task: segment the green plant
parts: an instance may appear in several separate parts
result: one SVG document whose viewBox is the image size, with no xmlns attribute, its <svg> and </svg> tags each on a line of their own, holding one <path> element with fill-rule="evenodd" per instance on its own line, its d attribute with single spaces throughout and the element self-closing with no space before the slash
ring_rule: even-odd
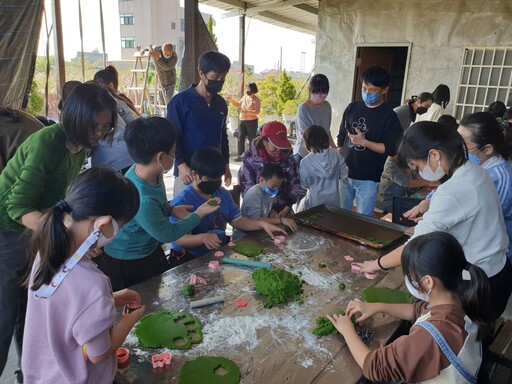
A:
<svg viewBox="0 0 512 384">
<path fill-rule="evenodd" d="M 283 109 L 287 101 L 295 99 L 296 93 L 296 89 L 291 77 L 284 70 L 279 77 L 278 85 L 276 94 L 278 101 L 278 108 L 279 114 L 282 114 Z"/>
<path fill-rule="evenodd" d="M 39 94 L 38 89 L 38 85 L 33 79 L 30 89 L 27 106 L 26 111 L 30 114 L 35 116 L 40 114 L 42 111 L 45 103 L 43 97 Z"/>
</svg>

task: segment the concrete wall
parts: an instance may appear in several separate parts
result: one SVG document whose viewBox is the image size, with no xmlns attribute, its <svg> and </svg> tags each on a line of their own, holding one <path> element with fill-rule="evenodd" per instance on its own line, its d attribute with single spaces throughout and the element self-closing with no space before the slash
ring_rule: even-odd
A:
<svg viewBox="0 0 512 384">
<path fill-rule="evenodd" d="M 432 91 L 440 83 L 448 84 L 451 91 L 451 101 L 448 107 L 448 113 L 452 113 L 464 50 L 468 46 L 512 46 L 512 0 L 324 0 L 320 0 L 315 73 L 325 73 L 330 80 L 331 90 L 328 99 L 333 108 L 333 122 L 331 129 L 333 136 L 337 135 L 344 109 L 351 100 L 354 74 L 356 49 L 358 44 L 371 45 L 410 43 L 411 47 L 409 66 L 406 76 L 406 95 L 426 91 Z"/>
</svg>

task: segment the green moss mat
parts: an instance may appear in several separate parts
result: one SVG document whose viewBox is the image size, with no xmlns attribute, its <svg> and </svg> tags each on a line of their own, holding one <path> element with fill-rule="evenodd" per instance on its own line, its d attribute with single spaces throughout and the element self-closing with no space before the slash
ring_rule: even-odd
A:
<svg viewBox="0 0 512 384">
<path fill-rule="evenodd" d="M 372 303 L 413 303 L 414 299 L 409 293 L 385 287 L 372 287 L 366 288 L 363 292 L 363 296 L 366 301 Z"/>
<path fill-rule="evenodd" d="M 252 243 L 239 242 L 232 248 L 234 252 L 235 252 L 248 257 L 256 257 L 264 253 L 264 249 L 257 245 Z"/>
<path fill-rule="evenodd" d="M 259 269 L 251 274 L 256 286 L 256 291 L 267 296 L 267 300 L 264 304 L 265 307 L 270 308 L 274 305 L 283 303 L 292 299 L 300 302 L 300 296 L 303 292 L 302 287 L 302 283 L 298 277 L 287 271 L 283 270 L 273 270 Z"/>
</svg>

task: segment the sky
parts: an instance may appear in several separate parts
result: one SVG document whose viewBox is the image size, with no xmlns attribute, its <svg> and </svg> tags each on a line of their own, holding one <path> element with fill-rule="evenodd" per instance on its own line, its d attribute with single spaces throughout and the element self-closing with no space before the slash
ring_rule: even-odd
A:
<svg viewBox="0 0 512 384">
<path fill-rule="evenodd" d="M 254 65 L 257 73 L 265 69 L 276 68 L 279 61 L 281 46 L 283 59 L 283 68 L 287 70 L 299 71 L 301 62 L 301 52 L 305 52 L 305 72 L 311 71 L 314 65 L 315 45 L 314 36 L 289 30 L 271 25 L 254 19 L 246 18 L 246 64 Z M 214 30 L 218 40 L 219 50 L 229 56 L 233 62 L 238 60 L 238 17 L 221 17 L 223 11 L 212 7 L 200 5 L 200 11 L 212 14 L 216 23 Z M 64 51 L 65 60 L 69 60 L 76 56 L 80 49 L 80 42 L 78 0 L 61 0 L 61 9 L 63 21 Z M 95 49 L 102 51 L 99 0 L 82 0 L 82 18 L 84 41 L 84 51 L 91 51 Z M 103 14 L 105 29 L 106 50 L 109 60 L 117 60 L 121 58 L 118 0 L 103 0 Z M 43 18 L 38 54 L 44 55 L 47 41 L 45 23 Z M 52 22 L 51 7 L 51 0 L 45 0 L 45 6 L 48 11 L 47 18 L 49 28 Z M 53 55 L 53 34 L 50 38 L 50 54 Z"/>
</svg>

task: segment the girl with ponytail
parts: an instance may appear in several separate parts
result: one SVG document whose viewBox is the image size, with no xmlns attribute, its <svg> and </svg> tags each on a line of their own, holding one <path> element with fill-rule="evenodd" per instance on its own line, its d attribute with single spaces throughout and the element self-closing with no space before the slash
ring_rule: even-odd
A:
<svg viewBox="0 0 512 384">
<path fill-rule="evenodd" d="M 486 275 L 482 269 L 467 262 L 462 248 L 455 237 L 445 232 L 432 232 L 413 239 L 407 243 L 402 254 L 402 267 L 407 287 L 411 294 L 419 300 L 412 304 L 398 304 L 368 303 L 357 300 L 351 301 L 348 305 L 345 316 L 333 315 L 328 317 L 343 336 L 356 361 L 362 367 L 364 376 L 373 382 L 384 382 L 391 381 L 453 384 L 458 383 L 476 383 L 476 379 L 482 360 L 481 341 L 486 335 L 489 325 L 495 317 L 490 298 L 490 285 Z M 356 333 L 351 321 L 351 316 L 358 314 L 357 324 L 364 321 L 377 313 L 385 313 L 403 320 L 414 322 L 409 334 L 400 337 L 390 344 L 373 351 L 369 350 Z M 469 280 L 464 280 L 465 272 L 469 272 Z"/>
<path fill-rule="evenodd" d="M 26 281 L 29 290 L 22 358 L 22 369 L 26 382 L 37 383 L 89 383 L 112 382 L 117 369 L 116 352 L 133 326 L 143 315 L 145 307 L 140 304 L 140 297 L 137 292 L 127 289 L 113 293 L 108 277 L 101 272 L 90 258 L 91 250 L 102 247 L 112 240 L 122 226 L 133 218 L 139 207 L 138 191 L 132 182 L 110 169 L 104 168 L 93 168 L 82 173 L 69 188 L 66 197 L 44 213 L 39 226 L 33 233 L 29 249 L 29 263 L 30 273 Z M 116 308 L 128 304 L 139 307 L 130 313 L 124 313 L 115 326 Z"/>
</svg>

